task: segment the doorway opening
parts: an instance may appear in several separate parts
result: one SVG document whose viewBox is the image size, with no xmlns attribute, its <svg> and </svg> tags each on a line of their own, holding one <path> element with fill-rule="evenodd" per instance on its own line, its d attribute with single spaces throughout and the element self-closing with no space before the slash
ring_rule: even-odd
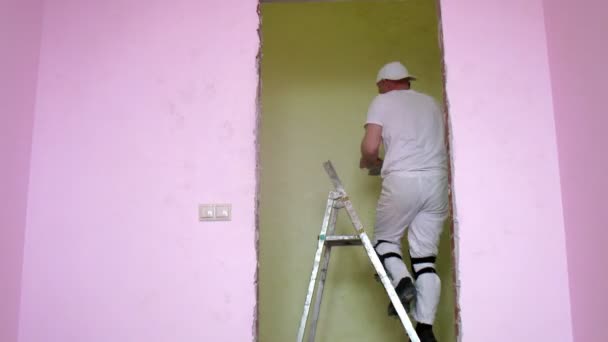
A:
<svg viewBox="0 0 608 342">
<path fill-rule="evenodd" d="M 329 158 L 334 163 L 368 233 L 373 234 L 376 205 L 381 188 L 381 178 L 369 176 L 359 169 L 359 149 L 368 107 L 377 92 L 375 78 L 380 67 L 391 61 L 402 61 L 417 78 L 412 89 L 431 95 L 442 105 L 445 101 L 443 64 L 440 37 L 439 5 L 435 1 L 423 0 L 344 1 L 268 0 L 261 2 L 261 120 L 259 132 L 260 189 L 258 215 L 259 223 L 257 340 L 263 342 L 295 340 L 328 191 L 332 188 L 321 164 Z M 341 248 L 332 252 L 316 341 L 403 341 L 406 335 L 399 321 L 386 316 L 387 297 L 382 286 L 374 281 L 373 270 L 363 248 Z M 436 337 L 443 342 L 457 342 L 459 333 L 453 224 L 450 215 L 442 234 L 436 268 L 442 282 L 441 298 L 434 327 Z M 338 217 L 337 233 L 352 234 L 352 228 L 346 217 Z M 408 255 L 407 239 L 404 239 L 404 255 Z"/>
</svg>

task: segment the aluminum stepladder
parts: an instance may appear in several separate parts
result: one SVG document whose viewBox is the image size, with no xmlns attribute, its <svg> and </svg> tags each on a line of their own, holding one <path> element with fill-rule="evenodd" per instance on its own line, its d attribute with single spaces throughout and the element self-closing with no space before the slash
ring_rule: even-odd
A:
<svg viewBox="0 0 608 342">
<path fill-rule="evenodd" d="M 402 324 L 411 342 L 420 342 L 413 326 L 376 252 L 337 174 L 331 162 L 327 161 L 323 164 L 326 171 L 335 188 L 329 194 L 320 234 L 318 238 L 318 244 L 314 259 L 313 266 L 297 337 L 297 342 L 304 342 L 308 318 L 310 312 L 313 296 L 316 292 L 315 300 L 312 312 L 312 320 L 308 334 L 309 342 L 314 342 L 320 312 L 323 293 L 332 247 L 362 245 L 366 252 L 399 317 Z M 338 210 L 343 208 L 346 210 L 356 232 L 356 235 L 335 235 L 335 226 L 337 219 Z"/>
</svg>

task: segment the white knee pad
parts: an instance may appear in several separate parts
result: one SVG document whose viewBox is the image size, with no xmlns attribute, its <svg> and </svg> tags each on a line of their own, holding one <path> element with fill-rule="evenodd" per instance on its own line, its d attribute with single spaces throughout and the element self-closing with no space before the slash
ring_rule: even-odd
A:
<svg viewBox="0 0 608 342">
<path fill-rule="evenodd" d="M 374 247 L 394 287 L 396 287 L 400 280 L 406 277 L 411 277 L 402 259 L 401 245 L 395 243 L 383 240 L 379 240 Z"/>
<path fill-rule="evenodd" d="M 429 256 L 431 257 L 415 258 L 411 258 L 412 268 L 416 282 L 417 295 L 416 308 L 414 311 L 414 317 L 417 322 L 433 325 L 437 309 L 439 303 L 441 290 L 441 281 L 436 272 L 435 266 L 436 256 Z"/>
</svg>

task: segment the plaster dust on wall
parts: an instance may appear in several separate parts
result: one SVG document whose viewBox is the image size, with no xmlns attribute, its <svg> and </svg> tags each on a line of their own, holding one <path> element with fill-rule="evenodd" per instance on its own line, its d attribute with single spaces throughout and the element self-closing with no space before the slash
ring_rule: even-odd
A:
<svg viewBox="0 0 608 342">
<path fill-rule="evenodd" d="M 294 338 L 302 310 L 326 198 L 331 187 L 321 163 L 329 158 L 333 161 L 368 232 L 372 233 L 376 202 L 380 188 L 380 180 L 358 169 L 360 139 L 369 102 L 377 93 L 375 78 L 379 68 L 390 60 L 402 60 L 419 78 L 414 88 L 434 96 L 439 102 L 443 100 L 443 82 L 438 37 L 437 8 L 432 0 L 404 1 L 262 4 L 262 32 L 263 40 L 260 147 L 261 164 L 259 278 L 259 340 L 263 342 L 288 341 Z M 363 250 L 353 248 L 336 250 L 332 256 L 317 337 L 319 341 L 332 340 L 367 341 L 375 340 L 400 341 L 406 336 L 400 323 L 386 316 L 387 300 L 385 291 L 373 280 L 373 270 Z M 444 342 L 455 341 L 454 320 L 454 293 L 449 229 L 444 229 L 437 267 L 443 280 L 442 301 L 436 325 L 437 336 Z M 353 233 L 346 216 L 338 219 L 338 232 Z"/>
</svg>

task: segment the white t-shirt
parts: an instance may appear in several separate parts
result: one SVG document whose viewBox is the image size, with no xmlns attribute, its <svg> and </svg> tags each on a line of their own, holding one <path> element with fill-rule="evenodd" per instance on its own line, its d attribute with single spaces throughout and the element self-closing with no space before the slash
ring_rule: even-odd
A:
<svg viewBox="0 0 608 342">
<path fill-rule="evenodd" d="M 398 90 L 378 95 L 372 102 L 368 112 L 366 124 L 376 124 L 382 126 L 382 135 L 385 152 L 384 162 L 382 170 L 382 177 L 398 172 L 412 172 L 431 171 L 443 173 L 447 173 L 447 155 L 445 145 L 444 121 L 442 112 L 436 101 L 430 96 L 411 90 Z"/>
</svg>

